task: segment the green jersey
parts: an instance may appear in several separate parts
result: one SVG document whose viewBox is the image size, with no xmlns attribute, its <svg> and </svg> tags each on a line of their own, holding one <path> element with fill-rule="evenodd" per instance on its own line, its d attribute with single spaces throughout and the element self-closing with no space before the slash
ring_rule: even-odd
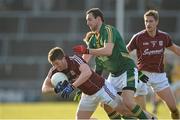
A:
<svg viewBox="0 0 180 120">
<path fill-rule="evenodd" d="M 104 46 L 104 43 L 108 43 L 109 41 L 107 40 L 112 40 L 109 42 L 114 43 L 114 47 L 111 56 L 97 56 L 95 59 L 96 63 L 96 67 L 97 71 L 99 71 L 103 69 L 114 74 L 120 74 L 130 69 L 135 67 L 135 63 L 134 62 L 130 57 L 125 44 L 117 29 L 114 27 L 109 25 L 103 24 L 102 25 L 100 29 L 99 33 L 96 33 L 91 36 L 86 42 L 89 48 L 95 49 L 100 48 Z"/>
</svg>

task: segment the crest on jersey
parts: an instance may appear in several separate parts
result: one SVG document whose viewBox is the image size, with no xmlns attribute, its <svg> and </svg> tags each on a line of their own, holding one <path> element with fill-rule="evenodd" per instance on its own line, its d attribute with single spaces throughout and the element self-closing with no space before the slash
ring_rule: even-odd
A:
<svg viewBox="0 0 180 120">
<path fill-rule="evenodd" d="M 73 77 L 75 74 L 75 72 L 71 70 L 70 72 Z"/>
<path fill-rule="evenodd" d="M 159 46 L 163 46 L 163 41 L 159 41 Z"/>
<path fill-rule="evenodd" d="M 156 45 L 157 41 L 150 41 L 153 47 Z"/>
</svg>

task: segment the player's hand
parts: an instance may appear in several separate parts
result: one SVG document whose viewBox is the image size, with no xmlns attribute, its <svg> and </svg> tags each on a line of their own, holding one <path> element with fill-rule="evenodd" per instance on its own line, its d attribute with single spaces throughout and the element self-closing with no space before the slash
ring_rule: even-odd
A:
<svg viewBox="0 0 180 120">
<path fill-rule="evenodd" d="M 87 42 L 90 40 L 91 36 L 95 34 L 95 32 L 90 32 L 86 33 L 86 34 L 83 40 Z"/>
<path fill-rule="evenodd" d="M 79 102 L 81 98 L 82 91 L 80 90 L 78 90 L 75 95 L 73 100 L 76 101 L 78 101 Z"/>
<path fill-rule="evenodd" d="M 62 91 L 68 86 L 69 82 L 66 80 L 63 82 L 59 81 L 61 82 L 57 82 L 59 83 L 55 86 L 54 90 L 56 94 L 60 93 Z"/>
<path fill-rule="evenodd" d="M 74 91 L 74 88 L 72 84 L 68 84 L 64 89 L 61 94 L 61 97 L 64 98 L 69 98 L 70 94 Z"/>
<path fill-rule="evenodd" d="M 140 71 L 138 71 L 138 76 L 139 80 L 140 80 L 145 83 L 147 83 L 149 79 L 149 77 L 144 74 Z"/>
<path fill-rule="evenodd" d="M 80 54 L 89 54 L 89 49 L 88 49 L 83 45 L 77 45 L 73 47 L 73 52 Z"/>
</svg>

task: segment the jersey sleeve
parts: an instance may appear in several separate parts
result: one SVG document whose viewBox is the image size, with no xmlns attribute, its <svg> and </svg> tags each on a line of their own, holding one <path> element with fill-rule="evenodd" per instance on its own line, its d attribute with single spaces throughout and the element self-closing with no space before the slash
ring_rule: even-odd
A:
<svg viewBox="0 0 180 120">
<path fill-rule="evenodd" d="M 95 68 L 95 72 L 100 75 L 102 75 L 103 71 L 103 66 L 99 60 L 98 59 L 98 58 L 95 59 L 96 63 Z"/>
<path fill-rule="evenodd" d="M 114 36 L 112 28 L 110 25 L 107 25 L 105 28 L 107 35 L 106 33 L 106 38 L 104 42 L 107 43 L 112 43 L 113 42 L 114 44 Z"/>
<path fill-rule="evenodd" d="M 132 50 L 137 49 L 136 41 L 136 37 L 138 36 L 134 35 L 131 39 L 127 46 L 127 49 L 130 51 L 134 51 Z"/>
<path fill-rule="evenodd" d="M 168 34 L 167 36 L 166 47 L 169 47 L 173 45 L 173 43 L 171 38 Z"/>
</svg>

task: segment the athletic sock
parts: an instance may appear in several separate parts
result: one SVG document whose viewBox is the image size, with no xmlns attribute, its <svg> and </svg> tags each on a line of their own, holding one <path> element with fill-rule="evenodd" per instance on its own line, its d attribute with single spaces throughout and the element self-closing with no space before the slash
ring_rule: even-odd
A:
<svg viewBox="0 0 180 120">
<path fill-rule="evenodd" d="M 112 113 L 108 114 L 108 117 L 112 120 L 116 119 L 120 120 L 121 118 L 121 116 L 118 112 L 114 111 Z"/>
<path fill-rule="evenodd" d="M 176 111 L 171 112 L 171 117 L 174 119 L 179 119 L 180 118 L 178 109 L 174 110 Z"/>
<path fill-rule="evenodd" d="M 138 117 L 136 118 L 143 119 L 148 119 L 148 118 L 144 112 L 139 105 L 136 105 L 132 111 L 131 112 L 136 116 Z"/>
<path fill-rule="evenodd" d="M 131 119 L 136 120 L 138 118 L 136 117 L 131 117 L 123 116 L 121 117 L 125 120 L 130 120 Z"/>
</svg>

